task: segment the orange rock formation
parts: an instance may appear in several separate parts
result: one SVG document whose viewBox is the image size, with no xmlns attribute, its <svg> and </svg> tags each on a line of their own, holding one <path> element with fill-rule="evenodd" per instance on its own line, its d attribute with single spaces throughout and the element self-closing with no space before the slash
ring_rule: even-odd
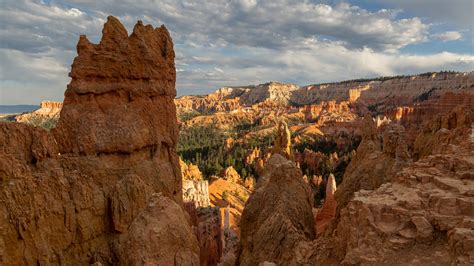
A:
<svg viewBox="0 0 474 266">
<path fill-rule="evenodd" d="M 279 154 L 274 154 L 265 168 L 265 173 L 259 180 L 254 192 L 250 197 L 245 207 L 240 225 L 241 229 L 241 241 L 242 249 L 239 259 L 241 265 L 257 265 L 266 261 L 276 263 L 280 265 L 289 265 L 294 256 L 293 249 L 298 241 L 309 241 L 315 238 L 314 218 L 312 212 L 312 196 L 308 184 L 304 182 L 301 172 L 293 162 L 287 160 Z"/>
<path fill-rule="evenodd" d="M 144 263 L 166 264 L 177 261 L 184 264 L 198 263 L 199 247 L 182 210 L 181 176 L 178 157 L 175 150 L 178 134 L 176 111 L 173 101 L 176 94 L 173 44 L 166 27 L 155 28 L 138 22 L 130 36 L 117 18 L 109 17 L 104 27 L 100 44 L 91 44 L 85 36 L 81 36 L 77 46 L 78 55 L 74 60 L 70 75 L 72 79 L 65 94 L 65 99 L 58 125 L 50 132 L 23 124 L 0 123 L 0 206 L 2 234 L 1 254 L 4 265 L 27 264 L 90 264 L 94 263 L 111 264 Z"/>
<path fill-rule="evenodd" d="M 316 218 L 316 228 L 318 235 L 323 233 L 327 225 L 331 220 L 335 218 L 336 213 L 337 203 L 334 198 L 334 194 L 336 191 L 336 183 L 335 178 L 332 173 L 327 180 L 326 191 L 325 199 L 322 208 L 318 212 Z"/>
<path fill-rule="evenodd" d="M 272 154 L 279 154 L 290 160 L 294 160 L 294 158 L 291 145 L 291 134 L 286 123 L 284 121 L 280 121 L 277 128 L 276 137 L 272 152 Z"/>
</svg>

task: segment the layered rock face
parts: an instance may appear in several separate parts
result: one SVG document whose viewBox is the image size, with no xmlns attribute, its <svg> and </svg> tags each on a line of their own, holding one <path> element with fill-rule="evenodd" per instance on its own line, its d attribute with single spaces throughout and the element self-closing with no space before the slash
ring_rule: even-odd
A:
<svg viewBox="0 0 474 266">
<path fill-rule="evenodd" d="M 242 214 L 241 226 L 241 244 L 240 265 L 257 265 L 266 261 L 276 263 L 280 265 L 288 265 L 295 255 L 292 250 L 299 241 L 309 241 L 315 238 L 314 218 L 312 212 L 312 196 L 308 184 L 303 180 L 301 172 L 293 162 L 287 160 L 279 154 L 274 154 L 266 166 L 265 174 L 258 181 L 255 192 L 250 197 Z"/>
<path fill-rule="evenodd" d="M 331 105 L 342 109 L 350 103 L 361 103 L 372 108 L 379 113 L 392 112 L 398 108 L 426 100 L 433 97 L 438 97 L 448 92 L 463 92 L 471 90 L 474 83 L 474 73 L 457 73 L 442 72 L 438 73 L 428 73 L 419 75 L 400 77 L 394 77 L 370 80 L 348 81 L 334 83 L 311 85 L 301 87 L 291 84 L 285 84 L 273 82 L 253 86 L 239 87 L 225 87 L 205 96 L 183 96 L 175 100 L 179 112 L 197 112 L 204 113 L 230 111 L 258 105 L 262 108 L 273 105 L 282 106 L 308 106 L 315 105 L 314 109 L 315 113 L 320 108 L 330 108 L 324 105 Z M 342 103 L 338 107 L 336 103 Z"/>
<path fill-rule="evenodd" d="M 268 83 L 259 85 L 252 89 L 247 91 L 240 96 L 240 103 L 243 105 L 250 105 L 262 102 L 268 101 L 282 105 L 288 105 L 292 92 L 298 89 L 298 86 L 291 84 L 285 84 L 273 82 Z"/>
<path fill-rule="evenodd" d="M 401 77 L 395 77 L 386 79 L 367 81 L 351 81 L 335 83 L 305 86 L 293 93 L 290 99 L 293 102 L 303 105 L 307 105 L 325 101 L 352 101 L 363 102 L 369 105 L 376 103 L 379 105 L 381 112 L 394 108 L 411 104 L 417 101 L 423 101 L 430 97 L 442 95 L 447 92 L 460 92 L 470 90 L 474 82 L 474 73 L 431 73 L 420 75 Z"/>
<path fill-rule="evenodd" d="M 240 106 L 238 95 L 239 97 L 244 91 L 243 89 L 233 88 L 222 88 L 205 96 L 183 96 L 175 99 L 175 103 L 177 107 L 178 113 L 195 112 L 203 113 L 218 112 L 237 110 Z"/>
<path fill-rule="evenodd" d="M 210 204 L 208 182 L 207 180 L 196 181 L 194 180 L 183 180 L 183 199 L 184 203 L 192 203 L 195 208 L 205 208 L 210 206 Z"/>
<path fill-rule="evenodd" d="M 58 125 L 50 132 L 23 124 L 5 123 L 0 124 L 0 176 L 1 183 L 0 206 L 3 245 L 2 243 L 3 264 L 86 264 L 98 262 L 103 264 L 154 263 L 180 262 L 184 264 L 196 263 L 199 249 L 182 209 L 181 175 L 178 157 L 175 151 L 178 135 L 176 111 L 173 101 L 176 93 L 173 43 L 165 27 L 156 28 L 138 22 L 130 36 L 117 19 L 109 17 L 103 29 L 103 36 L 99 44 L 92 44 L 82 35 L 77 46 L 78 54 L 72 66 L 71 75 Z M 155 243 L 142 250 L 144 240 Z M 123 243 L 134 246 L 130 250 L 124 249 Z M 174 226 L 172 232 L 165 232 L 168 226 Z M 137 261 L 131 261 L 131 256 L 138 254 Z M 158 192 L 161 196 L 151 196 Z"/>
<path fill-rule="evenodd" d="M 274 82 L 271 82 L 255 86 L 239 87 L 223 87 L 214 92 L 204 96 L 186 96 L 178 97 L 175 101 L 179 113 L 192 112 L 197 112 L 204 113 L 230 111 L 239 109 L 243 107 L 250 106 L 260 103 L 269 102 L 275 103 L 279 105 L 288 105 L 292 92 L 298 89 L 298 86 L 291 84 L 286 84 Z"/>
</svg>

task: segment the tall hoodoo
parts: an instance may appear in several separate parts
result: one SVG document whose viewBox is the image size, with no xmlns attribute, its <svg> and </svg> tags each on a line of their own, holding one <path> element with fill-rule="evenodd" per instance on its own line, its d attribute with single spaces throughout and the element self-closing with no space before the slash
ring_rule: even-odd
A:
<svg viewBox="0 0 474 266">
<path fill-rule="evenodd" d="M 334 198 L 334 194 L 336 191 L 336 183 L 334 175 L 330 174 L 327 181 L 326 189 L 326 193 L 324 203 L 320 211 L 318 211 L 316 218 L 316 224 L 318 235 L 322 233 L 330 221 L 335 217 L 336 213 L 337 203 Z"/>
<path fill-rule="evenodd" d="M 181 176 L 178 158 L 175 150 L 178 134 L 176 111 L 173 101 L 176 94 L 175 85 L 176 74 L 172 39 L 165 27 L 156 28 L 137 22 L 130 37 L 122 24 L 115 17 L 109 17 L 103 28 L 103 36 L 99 44 L 91 44 L 85 36 L 81 36 L 77 45 L 78 56 L 74 60 L 70 75 L 72 79 L 65 94 L 65 100 L 57 126 L 50 132 L 22 124 L 0 123 L 0 143 L 0 214 L 3 241 L 0 245 L 0 253 L 5 255 L 1 264 L 61 264 L 71 262 L 86 264 L 98 262 L 105 264 L 127 263 L 129 257 L 134 254 L 151 262 L 179 261 L 184 264 L 199 264 L 199 247 L 182 210 Z M 157 236 L 154 245 L 142 249 L 139 237 Z M 172 228 L 178 233 L 156 233 L 173 223 L 182 223 Z M 137 248 L 124 251 L 123 243 L 135 243 Z M 156 227 L 146 224 L 149 219 Z M 190 237 L 186 244 L 181 240 Z"/>
<path fill-rule="evenodd" d="M 275 154 L 279 154 L 290 160 L 294 160 L 293 151 L 292 153 L 291 144 L 291 133 L 286 122 L 282 121 L 281 120 L 278 124 L 277 133 L 272 153 Z"/>
</svg>

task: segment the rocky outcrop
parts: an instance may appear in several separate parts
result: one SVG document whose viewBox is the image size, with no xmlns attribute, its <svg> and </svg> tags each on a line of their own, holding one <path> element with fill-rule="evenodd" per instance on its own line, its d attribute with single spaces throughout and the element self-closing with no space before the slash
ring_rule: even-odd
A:
<svg viewBox="0 0 474 266">
<path fill-rule="evenodd" d="M 138 22 L 130 36 L 117 18 L 109 17 L 103 29 L 103 36 L 99 44 L 91 44 L 85 36 L 81 36 L 77 46 L 78 55 L 74 60 L 70 75 L 72 79 L 65 94 L 64 103 L 57 126 L 50 132 L 23 124 L 0 123 L 0 207 L 3 244 L 1 246 L 2 264 L 68 264 L 72 262 L 79 264 L 99 263 L 106 264 L 126 264 L 135 257 L 152 263 L 179 261 L 183 264 L 195 263 L 199 248 L 182 210 L 181 176 L 178 157 L 175 150 L 178 134 L 176 111 L 173 101 L 176 93 L 173 43 L 165 27 L 156 28 Z M 121 243 L 129 243 L 134 247 L 128 250 Z M 168 232 L 168 227 L 175 228 Z"/>
<path fill-rule="evenodd" d="M 205 113 L 222 112 L 236 110 L 241 108 L 238 97 L 242 92 L 241 90 L 232 88 L 222 88 L 205 96 L 182 96 L 174 100 L 179 114 L 192 113 L 196 112 L 201 113 Z"/>
<path fill-rule="evenodd" d="M 384 184 L 378 189 L 371 191 L 363 190 L 356 192 L 354 198 L 341 212 L 341 216 L 334 236 L 343 251 L 343 263 L 352 264 L 383 264 L 426 265 L 430 264 L 449 265 L 471 265 L 474 261 L 474 233 L 474 211 L 473 206 L 474 180 L 472 174 L 474 170 L 474 144 L 469 138 L 469 132 L 462 133 L 458 130 L 467 128 L 462 126 L 449 131 L 457 130 L 458 143 L 445 146 L 444 152 L 424 157 L 395 175 L 392 182 Z M 359 243 L 371 243 L 363 246 Z"/>
<path fill-rule="evenodd" d="M 190 216 L 193 225 L 194 231 L 198 241 L 200 250 L 199 257 L 200 265 L 217 265 L 221 258 L 224 247 L 224 242 L 223 230 L 221 230 L 221 215 L 219 207 L 211 207 L 209 189 L 207 180 L 191 180 L 183 178 L 183 195 L 184 207 Z"/>
<path fill-rule="evenodd" d="M 242 183 L 241 177 L 240 177 L 239 173 L 235 170 L 233 166 L 229 166 L 222 171 L 221 176 L 226 180 L 232 183 Z"/>
<path fill-rule="evenodd" d="M 338 103 L 335 101 L 328 101 L 326 102 L 322 102 L 319 104 L 306 106 L 304 110 L 305 114 L 305 118 L 307 122 L 312 122 L 319 126 L 323 125 L 330 122 L 341 122 L 350 121 L 354 120 L 357 116 L 356 111 L 356 106 L 352 107 L 349 102 L 345 101 Z"/>
<path fill-rule="evenodd" d="M 211 206 L 221 207 L 221 217 L 225 216 L 225 210 L 227 210 L 229 220 L 227 219 L 229 225 L 229 229 L 233 231 L 233 235 L 240 235 L 239 223 L 240 225 L 241 216 L 244 206 L 250 195 L 252 192 L 239 182 L 235 182 L 221 178 L 216 177 L 209 185 L 209 195 L 211 202 Z M 223 218 L 222 218 L 222 221 L 227 221 Z"/>
<path fill-rule="evenodd" d="M 294 246 L 300 241 L 309 241 L 315 239 L 315 230 L 312 209 L 312 196 L 308 184 L 304 182 L 301 172 L 293 162 L 287 160 L 277 153 L 269 161 L 266 167 L 265 174 L 259 179 L 255 191 L 250 197 L 242 214 L 241 226 L 241 244 L 240 265 L 257 265 L 266 261 L 272 262 L 282 265 L 288 265 L 294 256 L 293 251 Z"/>
<path fill-rule="evenodd" d="M 185 213 L 179 205 L 171 199 L 160 194 L 154 194 L 149 200 L 146 208 L 134 219 L 126 233 L 120 236 L 118 258 L 121 265 L 199 265 L 200 261 L 199 255 L 200 249 L 191 227 L 187 225 Z"/>
<path fill-rule="evenodd" d="M 388 77 L 369 80 L 344 81 L 336 83 L 321 84 L 304 86 L 299 88 L 291 84 L 284 84 L 273 82 L 254 86 L 234 87 L 226 87 L 204 96 L 183 96 L 175 100 L 178 109 L 178 113 L 191 114 L 182 118 L 197 116 L 195 122 L 189 124 L 200 125 L 211 124 L 223 129 L 230 129 L 232 123 L 240 123 L 245 119 L 265 125 L 274 124 L 275 118 L 298 119 L 302 122 L 315 122 L 319 126 L 330 124 L 349 122 L 368 113 L 375 115 L 386 115 L 396 121 L 409 114 L 415 105 L 431 100 L 436 100 L 441 96 L 447 93 L 472 93 L 474 86 L 474 72 L 462 73 L 441 72 L 437 73 L 428 73 L 410 76 Z"/>
<path fill-rule="evenodd" d="M 416 108 L 413 116 L 416 114 L 422 117 L 413 120 L 417 121 L 421 120 L 428 121 L 433 120 L 428 123 L 424 123 L 416 128 L 422 132 L 414 138 L 413 147 L 413 155 L 416 160 L 425 156 L 435 153 L 442 153 L 449 145 L 454 144 L 457 140 L 457 135 L 463 132 L 458 131 L 469 128 L 473 119 L 469 114 L 474 111 L 474 94 L 461 94 L 457 95 L 451 94 L 446 95 L 440 99 L 440 103 L 420 106 L 426 112 L 422 116 Z M 453 109 L 453 111 L 444 116 L 443 107 L 445 111 Z"/>
<path fill-rule="evenodd" d="M 320 172 L 321 167 L 325 160 L 328 160 L 327 156 L 324 154 L 320 152 L 315 152 L 311 150 L 305 148 L 305 150 L 301 153 L 295 152 L 295 161 L 299 163 L 301 165 L 303 165 L 312 172 L 315 173 Z"/>
<path fill-rule="evenodd" d="M 348 166 L 344 174 L 342 183 L 338 188 L 335 195 L 338 206 L 344 207 L 353 195 L 353 193 L 361 189 L 370 190 L 378 188 L 380 185 L 391 180 L 394 175 L 410 161 L 410 156 L 408 152 L 408 148 L 405 142 L 405 130 L 403 126 L 395 124 L 391 124 L 377 128 L 376 124 L 370 116 L 365 116 L 361 142 L 354 157 Z"/>
<path fill-rule="evenodd" d="M 280 121 L 278 125 L 275 142 L 273 147 L 272 154 L 279 154 L 290 160 L 294 160 L 294 158 L 291 145 L 291 134 L 287 125 L 284 121 Z"/>
<path fill-rule="evenodd" d="M 198 166 L 191 163 L 188 164 L 182 160 L 180 157 L 179 162 L 180 166 L 182 175 L 183 176 L 183 180 L 191 180 L 198 181 L 203 180 L 203 176 Z"/>
<path fill-rule="evenodd" d="M 268 83 L 259 85 L 247 91 L 240 96 L 240 103 L 247 106 L 253 104 L 267 101 L 281 105 L 288 105 L 292 92 L 298 89 L 298 86 L 291 84 L 286 84 L 274 82 L 270 82 Z"/>
<path fill-rule="evenodd" d="M 260 148 L 256 147 L 255 148 L 251 150 L 245 158 L 245 163 L 248 165 L 253 165 L 257 159 L 261 157 L 262 156 L 262 152 Z"/>
</svg>

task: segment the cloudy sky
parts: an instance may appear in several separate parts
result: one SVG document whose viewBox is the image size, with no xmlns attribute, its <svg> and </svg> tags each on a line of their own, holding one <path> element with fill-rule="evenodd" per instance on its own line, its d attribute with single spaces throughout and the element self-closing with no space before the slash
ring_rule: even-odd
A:
<svg viewBox="0 0 474 266">
<path fill-rule="evenodd" d="M 165 24 L 171 33 L 175 44 L 178 95 L 207 93 L 223 86 L 255 84 L 271 81 L 291 82 L 299 85 L 340 80 L 444 70 L 474 71 L 473 0 L 359 0 L 355 1 L 231 0 L 204 0 L 200 1 L 176 0 L 73 0 L 69 1 L 49 0 L 0 0 L 0 104 L 36 104 L 43 99 L 62 100 L 64 91 L 69 80 L 67 75 L 76 52 L 75 47 L 80 34 L 86 34 L 92 42 L 99 42 L 102 26 L 109 14 L 119 18 L 130 31 L 137 20 L 156 26 Z"/>
</svg>

